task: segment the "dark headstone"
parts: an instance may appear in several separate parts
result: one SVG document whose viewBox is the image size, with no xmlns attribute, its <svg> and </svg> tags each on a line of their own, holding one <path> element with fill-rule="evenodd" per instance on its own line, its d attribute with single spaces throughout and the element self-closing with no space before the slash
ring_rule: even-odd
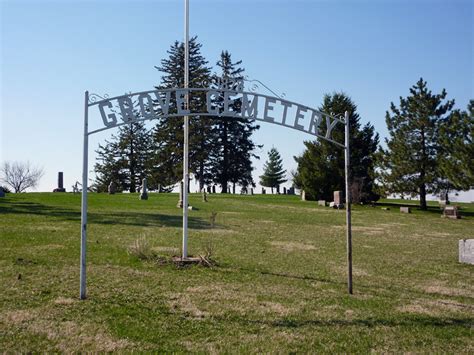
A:
<svg viewBox="0 0 474 355">
<path fill-rule="evenodd" d="M 147 187 L 147 180 L 145 177 L 142 182 L 140 197 L 140 200 L 148 200 Z"/>
<path fill-rule="evenodd" d="M 209 186 L 207 186 L 207 193 L 209 193 L 210 195 L 211 191 L 211 187 Z"/>
<path fill-rule="evenodd" d="M 114 182 L 110 182 L 109 186 L 108 187 L 108 193 L 111 194 L 111 195 L 116 193 L 117 187 L 115 183 Z"/>
<path fill-rule="evenodd" d="M 266 190 L 262 187 L 262 191 L 261 189 L 262 193 L 261 191 L 262 194 L 266 194 Z"/>
<path fill-rule="evenodd" d="M 5 193 L 2 187 L 0 185 L 0 198 L 5 197 Z"/>
<path fill-rule="evenodd" d="M 283 194 L 287 195 L 285 194 L 287 194 L 287 190 L 286 187 L 283 187 Z"/>
<path fill-rule="evenodd" d="M 58 172 L 58 187 L 53 190 L 53 192 L 66 192 L 65 187 L 64 189 L 63 176 L 63 172 Z"/>
<path fill-rule="evenodd" d="M 288 190 L 288 194 L 291 195 L 295 195 L 295 189 L 294 187 L 290 187 Z"/>
<path fill-rule="evenodd" d="M 443 217 L 454 219 L 460 219 L 461 217 L 459 210 L 460 209 L 456 206 L 446 206 L 443 211 Z"/>
<path fill-rule="evenodd" d="M 216 188 L 214 184 L 212 187 L 212 193 L 215 194 L 216 192 Z"/>
<path fill-rule="evenodd" d="M 252 187 L 250 191 L 251 195 L 254 195 L 254 190 Z"/>
</svg>

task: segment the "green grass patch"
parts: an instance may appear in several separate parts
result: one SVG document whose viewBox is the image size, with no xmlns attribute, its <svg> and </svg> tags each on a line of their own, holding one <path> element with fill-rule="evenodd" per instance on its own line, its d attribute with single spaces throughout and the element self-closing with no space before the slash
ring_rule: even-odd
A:
<svg viewBox="0 0 474 355">
<path fill-rule="evenodd" d="M 198 194 L 191 194 L 190 202 L 196 209 L 189 212 L 189 252 L 194 255 L 206 255 L 210 252 L 219 265 L 212 267 L 193 266 L 184 268 L 156 261 L 180 254 L 182 214 L 176 206 L 178 196 L 174 194 L 149 194 L 149 201 L 140 201 L 137 194 L 90 194 L 88 236 L 88 300 L 79 301 L 80 195 L 44 193 L 10 194 L 0 200 L 0 350 L 11 352 L 155 350 L 165 352 L 371 352 L 474 352 L 474 301 L 473 266 L 458 263 L 458 239 L 474 238 L 474 204 L 461 204 L 462 220 L 443 219 L 438 205 L 432 203 L 428 211 L 419 211 L 415 201 L 383 201 L 374 207 L 353 206 L 354 295 L 347 295 L 346 278 L 345 213 L 291 196 L 236 196 L 209 195 L 206 204 Z M 411 205 L 413 214 L 401 214 L 398 207 Z"/>
</svg>

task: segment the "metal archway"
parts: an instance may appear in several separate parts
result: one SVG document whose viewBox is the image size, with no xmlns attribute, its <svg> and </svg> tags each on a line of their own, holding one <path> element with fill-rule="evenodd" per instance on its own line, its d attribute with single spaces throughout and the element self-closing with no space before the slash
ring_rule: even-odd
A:
<svg viewBox="0 0 474 355">
<path fill-rule="evenodd" d="M 244 90 L 244 83 L 242 79 L 219 79 L 211 87 L 197 88 L 183 88 L 161 89 L 132 93 L 110 98 L 102 97 L 85 91 L 84 115 L 83 173 L 82 178 L 81 223 L 80 299 L 86 299 L 86 263 L 88 164 L 88 137 L 93 134 L 117 127 L 135 122 L 171 117 L 180 118 L 184 116 L 184 128 L 185 132 L 183 177 L 185 184 L 183 191 L 183 240 L 182 257 L 187 259 L 187 241 L 188 235 L 187 220 L 188 190 L 187 186 L 188 176 L 188 140 L 187 142 L 189 117 L 197 116 L 226 117 L 233 119 L 243 118 L 270 123 L 297 130 L 328 141 L 345 150 L 345 175 L 348 279 L 348 292 L 352 295 L 352 249 L 351 216 L 349 179 L 350 158 L 349 135 L 349 113 L 345 112 L 344 119 L 332 116 L 310 107 L 276 97 Z M 206 110 L 201 112 L 193 112 L 188 109 L 188 103 L 192 95 L 198 95 L 206 101 Z M 98 127 L 89 130 L 89 111 L 90 107 L 97 107 L 102 121 Z M 335 141 L 332 137 L 333 130 L 338 123 L 345 125 L 345 143 Z M 278 117 L 274 115 L 278 106 L 281 113 Z M 221 106 L 215 105 L 218 98 Z"/>
</svg>

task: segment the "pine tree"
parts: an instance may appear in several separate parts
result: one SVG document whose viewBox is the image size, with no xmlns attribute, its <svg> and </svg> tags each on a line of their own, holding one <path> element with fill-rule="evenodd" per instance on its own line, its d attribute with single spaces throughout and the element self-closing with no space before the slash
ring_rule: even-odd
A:
<svg viewBox="0 0 474 355">
<path fill-rule="evenodd" d="M 222 193 L 228 193 L 228 186 L 229 182 L 233 184 L 233 193 L 235 193 L 235 188 L 236 184 L 240 184 L 244 188 L 251 186 L 255 186 L 252 176 L 252 157 L 258 158 L 253 152 L 257 146 L 252 140 L 251 136 L 255 130 L 259 129 L 259 126 L 254 124 L 254 121 L 246 118 L 237 117 L 233 118 L 221 117 L 214 117 L 213 136 L 215 140 L 212 158 L 213 160 L 213 174 L 212 178 L 214 182 L 221 185 L 222 189 Z M 240 66 L 242 61 L 233 62 L 231 55 L 228 51 L 222 51 L 217 65 L 220 69 L 220 77 L 227 79 L 243 79 L 242 73 L 245 71 Z M 222 94 L 216 101 L 216 106 L 222 110 L 223 104 Z M 232 105 L 233 110 L 239 111 L 241 103 L 241 101 L 237 100 Z"/>
<path fill-rule="evenodd" d="M 283 161 L 279 153 L 276 148 L 272 147 L 268 153 L 268 159 L 264 166 L 264 174 L 260 176 L 260 184 L 266 187 L 270 187 L 273 195 L 273 188 L 276 188 L 279 194 L 279 186 L 283 183 L 287 181 L 286 177 L 286 171 L 283 167 Z"/>
<path fill-rule="evenodd" d="M 94 168 L 96 173 L 95 190 L 102 192 L 107 191 L 108 185 L 112 182 L 117 183 L 119 191 L 127 190 L 133 193 L 137 191 L 137 187 L 148 174 L 150 157 L 150 135 L 143 122 L 133 122 L 119 127 L 118 136 L 112 135 L 110 140 L 106 140 L 104 145 L 99 145 L 97 152 L 97 161 Z"/>
<path fill-rule="evenodd" d="M 474 184 L 474 100 L 470 100 L 467 111 L 453 110 L 440 124 L 439 135 L 439 144 L 438 163 L 439 173 L 437 185 L 437 190 L 443 195 L 445 200 L 449 202 L 449 190 L 469 190 Z"/>
<path fill-rule="evenodd" d="M 325 94 L 323 103 L 319 110 L 333 116 L 344 116 L 345 111 L 349 111 L 350 134 L 349 138 L 351 157 L 350 181 L 351 179 L 352 201 L 359 202 L 376 201 L 379 197 L 375 190 L 375 155 L 379 140 L 379 135 L 375 133 L 373 125 L 369 123 L 361 127 L 360 118 L 355 104 L 345 93 L 335 93 L 331 95 Z M 293 175 L 293 181 L 296 187 L 305 190 L 307 196 L 312 199 L 332 200 L 333 192 L 339 190 L 344 190 L 345 182 L 345 167 L 344 150 L 330 142 L 322 140 L 304 142 L 306 149 L 301 156 L 294 158 L 298 164 L 297 170 Z M 339 123 L 334 129 L 332 136 L 335 141 L 344 142 L 345 134 L 345 126 Z"/>
<path fill-rule="evenodd" d="M 442 121 L 446 120 L 454 104 L 454 100 L 444 102 L 447 94 L 445 89 L 439 94 L 433 94 L 427 87 L 427 82 L 421 78 L 410 90 L 410 96 L 400 99 L 400 106 L 396 107 L 392 101 L 391 106 L 391 113 L 386 112 L 386 122 L 390 137 L 386 139 L 387 149 L 381 149 L 380 160 L 381 173 L 380 178 L 388 192 L 415 195 L 420 195 L 420 209 L 427 209 L 426 195 L 436 190 L 439 179 L 438 158 L 440 146 L 438 136 L 439 128 Z"/>
<path fill-rule="evenodd" d="M 154 151 L 153 166 L 153 178 L 156 183 L 165 186 L 173 185 L 182 179 L 183 145 L 183 127 L 184 117 L 160 118 L 153 130 Z M 189 150 L 190 172 L 198 178 L 201 189 L 209 179 L 211 169 L 209 159 L 212 143 L 212 120 L 208 117 L 195 116 L 190 118 L 189 141 Z M 168 50 L 169 58 L 161 60 L 161 67 L 157 67 L 163 74 L 161 81 L 161 85 L 156 89 L 184 87 L 184 44 L 177 41 Z M 195 88 L 202 87 L 210 78 L 210 70 L 205 59 L 201 54 L 201 44 L 197 42 L 197 37 L 192 37 L 189 43 L 189 86 Z M 190 110 L 196 112 L 205 112 L 206 104 L 205 93 L 190 93 Z M 172 101 L 169 110 L 170 114 L 176 113 L 177 109 Z"/>
</svg>

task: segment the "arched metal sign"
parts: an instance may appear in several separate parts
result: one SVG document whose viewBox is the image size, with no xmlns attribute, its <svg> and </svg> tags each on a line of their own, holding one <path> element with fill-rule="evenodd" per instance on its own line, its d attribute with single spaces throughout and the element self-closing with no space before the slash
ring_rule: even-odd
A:
<svg viewBox="0 0 474 355">
<path fill-rule="evenodd" d="M 96 108 L 100 114 L 101 120 L 101 126 L 86 132 L 89 135 L 130 123 L 167 117 L 200 116 L 239 118 L 246 118 L 287 127 L 327 140 L 343 148 L 345 143 L 338 142 L 331 138 L 333 130 L 338 123 L 345 124 L 344 120 L 327 114 L 310 107 L 280 98 L 243 90 L 244 80 L 235 81 L 228 79 L 220 87 L 194 88 L 185 89 L 181 88 L 163 89 L 133 93 L 109 98 L 102 98 L 94 94 L 89 97 L 87 106 Z M 192 111 L 186 108 L 186 97 L 189 95 L 191 101 L 194 96 L 199 96 L 205 99 L 205 110 L 197 111 Z M 220 108 L 215 104 L 220 100 Z M 229 88 L 233 86 L 238 89 Z"/>
<path fill-rule="evenodd" d="M 165 118 L 177 118 L 194 116 L 205 117 L 226 117 L 231 119 L 246 118 L 282 126 L 303 132 L 321 139 L 329 141 L 337 146 L 345 149 L 346 171 L 346 208 L 349 291 L 352 294 L 352 256 L 349 179 L 349 134 L 348 113 L 346 112 L 344 119 L 332 116 L 313 108 L 277 97 L 244 90 L 244 80 L 218 79 L 207 88 L 183 88 L 161 89 L 132 93 L 109 98 L 85 92 L 84 115 L 84 133 L 82 190 L 80 296 L 83 300 L 86 296 L 86 260 L 87 214 L 88 165 L 88 137 L 93 134 L 117 127 L 135 122 Z M 187 188 L 183 190 L 183 257 L 187 258 Z M 345 124 L 345 142 L 338 142 L 332 138 L 333 131 L 337 124 Z M 206 103 L 201 105 L 205 110 L 192 111 L 186 103 L 194 97 L 199 97 Z M 89 123 L 89 115 L 95 111 L 97 117 L 94 127 Z M 188 176 L 187 168 L 184 175 Z M 189 165 L 186 160 L 185 168 Z"/>
</svg>

